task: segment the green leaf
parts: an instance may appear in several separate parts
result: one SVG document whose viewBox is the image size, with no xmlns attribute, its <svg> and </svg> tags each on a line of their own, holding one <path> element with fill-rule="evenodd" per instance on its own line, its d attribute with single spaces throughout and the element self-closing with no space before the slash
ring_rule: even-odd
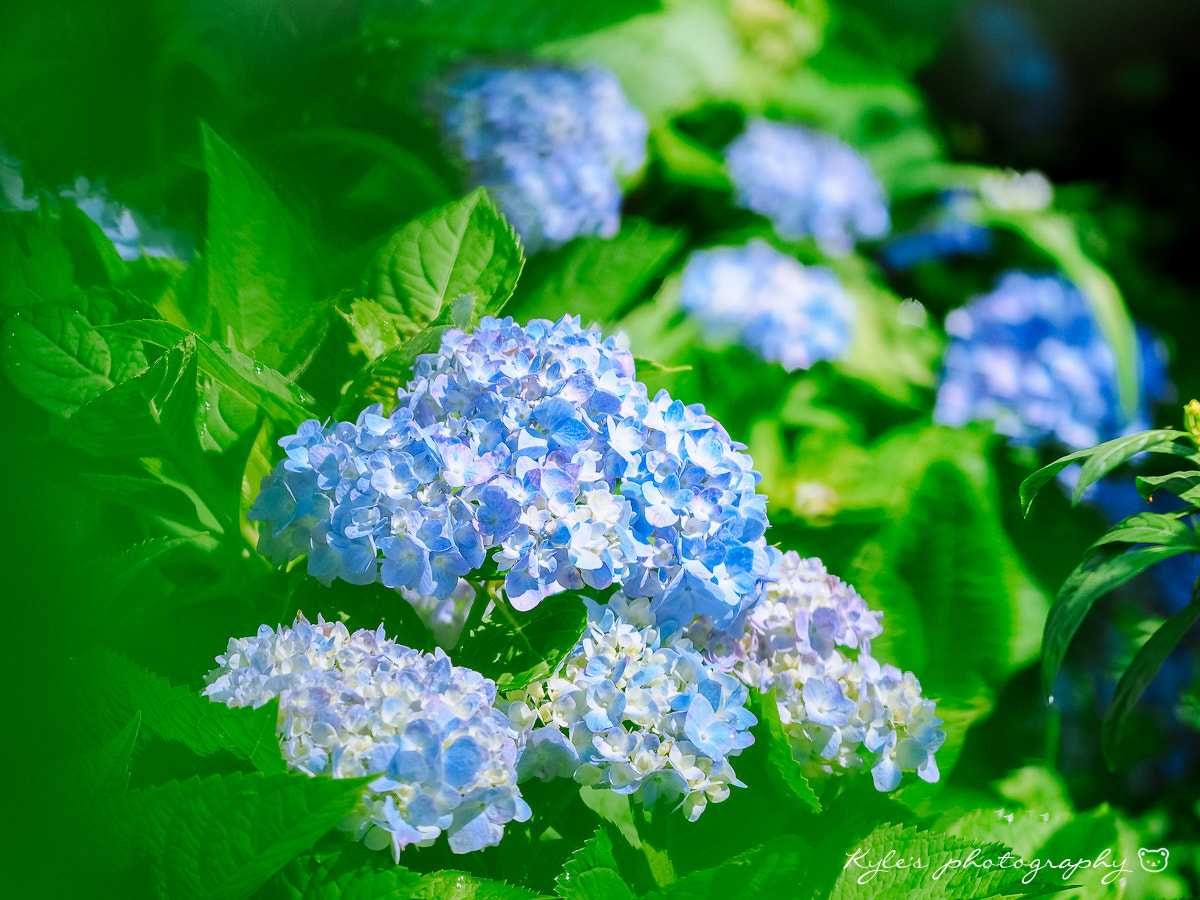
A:
<svg viewBox="0 0 1200 900">
<path fill-rule="evenodd" d="M 856 584 L 873 607 L 883 609 L 887 628 L 878 643 L 877 655 L 892 656 L 898 666 L 918 673 L 927 695 L 971 699 L 981 684 L 997 686 L 1008 667 L 1008 643 L 1014 616 L 1002 558 L 1013 553 L 996 516 L 985 507 L 981 495 L 955 463 L 937 459 L 928 465 L 911 499 L 908 513 L 880 534 L 881 556 L 875 560 L 866 580 Z M 973 636 L 969 646 L 963 643 L 962 634 Z"/>
<path fill-rule="evenodd" d="M 396 865 L 388 858 L 375 854 L 365 864 L 356 849 L 321 851 L 289 861 L 259 896 L 263 900 L 277 898 L 289 900 L 398 900 L 404 898 L 427 900 L 532 900 L 540 896 L 525 889 L 451 870 L 420 874 Z"/>
<path fill-rule="evenodd" d="M 1115 770 L 1117 765 L 1117 749 L 1129 715 L 1168 657 L 1200 616 L 1200 603 L 1194 586 L 1192 602 L 1163 623 L 1139 649 L 1118 683 L 1112 703 L 1106 713 L 1102 728 L 1102 750 L 1109 769 Z"/>
<path fill-rule="evenodd" d="M 119 555 L 102 560 L 99 567 L 101 574 L 97 580 L 96 588 L 98 594 L 111 596 L 119 594 L 150 566 L 167 554 L 182 547 L 194 545 L 194 541 L 188 538 L 152 538 L 135 545 Z M 131 484 L 136 480 L 115 476 L 94 476 L 88 478 L 80 477 L 88 485 L 105 484 L 105 491 L 136 493 L 145 489 L 145 485 Z M 185 499 L 183 495 L 159 481 L 145 479 L 139 481 L 152 482 L 181 499 Z M 143 507 L 153 512 L 165 512 L 159 502 L 147 501 Z M 169 519 L 175 511 L 169 508 L 165 511 Z M 131 505 L 142 506 L 131 501 Z"/>
<path fill-rule="evenodd" d="M 587 614 L 586 608 L 579 595 L 567 592 L 548 597 L 532 610 L 525 612 L 514 612 L 501 605 L 494 607 L 489 618 L 469 633 L 462 636 L 454 649 L 454 663 L 476 670 L 496 681 L 501 690 L 520 688 L 551 673 L 580 640 L 586 624 Z"/>
<path fill-rule="evenodd" d="M 384 307 L 375 301 L 366 299 L 353 299 L 349 311 L 338 310 L 354 335 L 356 343 L 350 346 L 351 352 L 361 352 L 370 360 L 374 360 L 401 343 L 402 339 L 392 318 Z"/>
<path fill-rule="evenodd" d="M 849 853 L 843 870 L 827 900 L 873 900 L 878 897 L 903 897 L 919 900 L 981 898 L 996 896 L 1031 896 L 1069 888 L 1068 884 L 1052 882 L 1054 874 L 1040 875 L 1026 884 L 1021 880 L 1028 875 L 1028 868 L 1000 867 L 999 863 L 1009 851 L 1003 844 L 975 844 L 943 833 L 895 825 L 880 825 Z M 983 867 L 988 859 L 994 864 L 990 867 Z"/>
<path fill-rule="evenodd" d="M 147 361 L 140 342 L 126 335 L 110 334 L 96 328 L 118 320 L 130 314 L 141 315 L 151 311 L 133 297 L 107 288 L 93 288 L 86 291 L 76 289 L 63 301 L 37 304 L 26 310 L 17 312 L 7 321 L 3 359 L 6 374 L 24 395 L 52 413 L 69 418 L 88 402 L 145 368 Z"/>
<path fill-rule="evenodd" d="M 241 490 L 244 460 L 237 451 L 224 455 L 206 453 L 200 439 L 207 424 L 199 393 L 196 339 L 190 337 L 166 353 L 143 373 L 106 391 L 79 410 L 69 422 L 65 436 L 72 445 L 93 456 L 157 457 L 172 462 L 182 475 L 180 490 L 193 491 L 211 514 L 218 528 L 227 530 L 236 517 Z"/>
<path fill-rule="evenodd" d="M 6 316 L 17 310 L 29 308 L 33 303 L 42 303 L 65 299 L 74 289 L 74 263 L 61 238 L 61 222 L 43 207 L 32 212 L 0 214 L 0 258 L 6 262 L 0 266 L 0 316 Z"/>
<path fill-rule="evenodd" d="M 771 772 L 777 777 L 777 785 L 785 796 L 814 812 L 820 812 L 821 806 L 815 793 L 803 773 L 801 765 L 794 757 L 788 737 L 784 731 L 777 705 L 776 690 L 772 690 L 760 696 L 755 708 L 766 733 L 757 735 L 755 739 L 767 741 L 767 757 Z"/>
<path fill-rule="evenodd" d="M 1106 546 L 1086 558 L 1067 578 L 1055 599 L 1048 615 L 1043 636 L 1042 677 L 1044 690 L 1048 696 L 1052 694 L 1053 683 L 1069 645 L 1080 625 L 1095 601 L 1112 589 L 1128 581 L 1157 562 L 1188 550 L 1187 546 L 1171 544 L 1132 549 L 1127 552 L 1114 552 L 1113 548 Z"/>
<path fill-rule="evenodd" d="M 62 240 L 71 254 L 75 268 L 75 280 L 82 285 L 101 284 L 116 284 L 128 275 L 128 267 L 117 251 L 112 240 L 106 236 L 100 226 L 72 202 L 63 202 L 60 207 Z"/>
<path fill-rule="evenodd" d="M 1123 520 L 1107 532 L 1093 544 L 1092 549 L 1113 543 L 1142 543 L 1177 546 L 1187 551 L 1200 552 L 1200 541 L 1195 532 L 1177 517 L 1180 513 L 1170 514 L 1161 514 L 1146 512 L 1135 514 Z"/>
<path fill-rule="evenodd" d="M 207 279 L 212 321 L 191 323 L 196 329 L 280 371 L 293 374 L 307 362 L 327 327 L 326 304 L 318 301 L 314 253 L 309 238 L 261 176 L 206 125 L 203 129 L 204 165 L 209 178 Z"/>
<path fill-rule="evenodd" d="M 1136 476 L 1135 483 L 1139 494 L 1149 502 L 1157 490 L 1164 489 L 1192 505 L 1200 504 L 1200 472 L 1192 471 L 1180 471 L 1160 476 Z"/>
<path fill-rule="evenodd" d="M 427 3 L 420 0 L 384 0 L 376 5 L 375 20 L 370 23 L 369 32 L 380 37 L 390 37 L 482 49 L 494 49 L 531 47 L 543 42 L 587 33 L 636 15 L 656 10 L 661 5 L 655 0 L 582 0 L 569 4 L 546 4 L 531 0 L 440 0 L 436 3 Z"/>
<path fill-rule="evenodd" d="M 1194 448 L 1176 443 L 1181 439 L 1189 438 L 1188 433 L 1169 429 L 1147 431 L 1114 440 L 1067 455 L 1031 474 L 1021 483 L 1020 494 L 1024 515 L 1028 514 L 1034 499 L 1042 487 L 1056 477 L 1059 472 L 1072 462 L 1085 459 L 1072 499 L 1073 505 L 1078 503 L 1087 487 L 1140 452 L 1166 453 L 1183 456 L 1194 456 Z"/>
<path fill-rule="evenodd" d="M 584 785 L 580 790 L 580 798 L 584 805 L 595 813 L 600 818 L 614 827 L 625 839 L 631 848 L 641 850 L 643 845 L 633 813 L 631 797 L 624 794 L 618 794 L 607 788 L 600 788 Z"/>
<path fill-rule="evenodd" d="M 524 262 L 518 238 L 481 188 L 467 197 L 427 213 L 398 230 L 376 256 L 367 273 L 363 289 L 391 314 L 401 335 L 409 338 L 439 319 L 446 304 L 466 294 L 473 295 L 478 315 L 497 312 L 512 293 Z"/>
<path fill-rule="evenodd" d="M 164 320 L 135 320 L 111 326 L 105 331 L 126 335 L 167 349 L 190 339 L 195 343 L 199 371 L 205 372 L 280 423 L 294 428 L 307 419 L 315 417 L 312 398 L 282 374 L 237 351 L 211 341 Z"/>
<path fill-rule="evenodd" d="M 717 866 L 688 874 L 660 890 L 644 895 L 643 900 L 756 900 L 760 898 L 799 898 L 807 895 L 805 878 L 808 870 L 808 847 L 801 837 L 789 835 L 734 856 Z"/>
<path fill-rule="evenodd" d="M 142 720 L 141 712 L 139 711 L 132 716 L 127 724 L 92 757 L 87 760 L 94 773 L 98 793 L 103 796 L 120 794 L 128 788 L 131 758 Z"/>
<path fill-rule="evenodd" d="M 653 278 L 661 272 L 683 243 L 683 235 L 680 231 L 658 227 L 640 219 L 626 218 L 618 234 L 609 239 L 590 237 L 574 241 L 558 251 L 541 255 L 531 262 L 522 280 L 522 287 L 529 285 L 531 290 L 517 292 L 509 311 L 524 322 L 537 317 L 557 320 L 565 314 L 580 316 L 584 325 L 615 322 L 631 303 L 640 297 Z"/>
<path fill-rule="evenodd" d="M 183 686 L 172 687 L 168 681 L 115 654 L 100 651 L 88 660 L 87 667 L 94 702 L 90 714 L 98 718 L 100 731 L 112 730 L 111 723 L 127 721 L 130 716 L 140 712 L 145 729 L 167 740 L 178 741 L 205 757 L 225 750 L 249 762 L 258 770 L 268 773 L 283 772 L 285 768 L 277 737 L 278 704 L 275 700 L 256 709 L 231 708 L 198 695 Z"/>
<path fill-rule="evenodd" d="M 565 864 L 563 870 L 556 878 L 556 893 L 565 900 L 634 900 L 634 894 L 620 875 L 617 862 L 614 856 L 612 843 L 604 828 L 599 828 Z"/>
<path fill-rule="evenodd" d="M 361 799 L 369 778 L 339 780 L 295 774 L 238 773 L 171 783 L 124 794 L 104 813 L 117 859 L 149 859 L 163 895 L 182 900 L 240 900 L 253 894 L 292 858 L 308 849 L 351 811 Z"/>
<path fill-rule="evenodd" d="M 364 367 L 354 381 L 345 388 L 334 417 L 340 419 L 352 418 L 363 406 L 375 403 L 382 403 L 385 416 L 397 403 L 397 391 L 412 379 L 414 363 L 419 355 L 427 353 L 436 353 L 440 347 L 443 335 L 450 325 L 438 324 L 425 329 L 373 360 Z"/>
</svg>

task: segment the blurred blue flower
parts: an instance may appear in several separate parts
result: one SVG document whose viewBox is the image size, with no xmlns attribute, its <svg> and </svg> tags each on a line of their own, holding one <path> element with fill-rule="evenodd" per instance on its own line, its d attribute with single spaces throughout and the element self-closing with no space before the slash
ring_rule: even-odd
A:
<svg viewBox="0 0 1200 900">
<path fill-rule="evenodd" d="M 473 185 L 487 187 L 530 252 L 559 245 L 579 235 L 612 236 L 618 230 L 622 192 L 617 175 L 636 173 L 645 163 L 648 125 L 642 114 L 627 101 L 614 75 L 593 65 L 578 71 L 546 66 L 528 69 L 472 66 L 460 71 L 446 89 L 451 100 L 443 115 L 444 127 L 467 166 Z"/>
<path fill-rule="evenodd" d="M 857 308 L 834 273 L 825 267 L 805 266 L 762 241 L 754 240 L 744 247 L 722 247 L 692 253 L 683 272 L 680 299 L 681 306 L 699 319 L 709 339 L 735 341 L 759 353 L 765 360 L 781 363 L 788 371 L 809 367 L 819 360 L 836 360 L 846 353 Z"/>
<path fill-rule="evenodd" d="M 661 390 L 652 401 L 634 375 L 634 359 L 626 348 L 566 317 L 556 324 L 537 319 L 525 327 L 486 317 L 473 334 L 449 330 L 438 353 L 421 356 L 395 410 L 386 418 L 378 404 L 363 411 L 355 424 L 307 422 L 280 443 L 287 455 L 267 478 L 248 516 L 268 524 L 260 530 L 259 551 L 280 562 L 308 554 L 308 572 L 325 582 L 374 583 L 439 599 L 448 597 L 463 577 L 492 560 L 503 573 L 507 599 L 522 611 L 561 591 L 621 586 L 628 597 L 649 599 L 657 625 L 664 633 L 687 626 L 697 616 L 707 617 L 716 628 L 738 630 L 778 552 L 767 545 L 765 504 L 750 457 L 701 406 L 686 406 Z"/>
<path fill-rule="evenodd" d="M 733 184 L 736 203 L 768 218 L 781 236 L 792 240 L 812 235 L 825 252 L 838 255 L 849 253 L 857 240 L 882 238 L 889 230 L 889 213 L 883 189 L 864 158 L 849 146 L 830 135 L 799 126 L 760 119 L 751 121 L 744 132 L 725 149 L 726 164 Z"/>
<path fill-rule="evenodd" d="M 429 846 L 445 831 L 452 852 L 466 853 L 499 843 L 506 823 L 527 820 L 531 813 L 516 784 L 516 744 L 508 720 L 493 708 L 496 685 L 473 670 L 453 666 L 441 649 L 427 655 L 387 639 L 382 628 L 349 633 L 343 624 L 297 618 L 293 626 L 274 630 L 264 624 L 254 637 L 231 639 L 203 694 L 230 707 L 259 707 L 274 697 L 279 699 L 279 740 L 287 765 L 308 774 L 347 778 L 375 775 L 356 809 L 339 825 L 373 849 L 391 848 L 398 863 L 401 850 L 410 845 Z"/>
<path fill-rule="evenodd" d="M 1168 390 L 1165 349 L 1143 328 L 1138 331 L 1141 359 L 1139 408 L 1132 418 L 1123 414 L 1116 395 L 1116 360 L 1084 296 L 1071 283 L 1058 276 L 1010 272 L 1001 277 L 994 290 L 947 314 L 945 327 L 950 337 L 934 414 L 936 422 L 957 426 L 973 420 L 994 420 L 996 429 L 1015 443 L 1033 446 L 1052 439 L 1074 450 L 1149 428 L 1148 402 L 1163 397 Z"/>
<path fill-rule="evenodd" d="M 712 663 L 764 694 L 774 689 L 780 719 L 795 758 L 804 765 L 806 777 L 817 783 L 834 774 L 870 769 L 876 789 L 889 792 L 899 785 L 903 771 L 915 771 L 921 779 L 934 783 L 940 776 L 934 755 L 945 739 L 933 702 L 922 697 L 920 685 L 914 674 L 880 663 L 871 656 L 871 639 L 881 634 L 880 613 L 871 610 L 855 590 L 827 572 L 819 559 L 804 559 L 789 551 L 775 568 L 764 596 L 749 613 L 745 635 L 734 640 L 697 626 L 687 632 Z"/>
<path fill-rule="evenodd" d="M 745 707 L 749 692 L 743 683 L 708 664 L 680 631 L 668 636 L 656 628 L 648 599 L 631 600 L 618 591 L 605 607 L 589 602 L 589 624 L 581 640 L 550 678 L 506 695 L 508 716 L 521 737 L 520 778 L 570 776 L 580 782 L 635 796 L 649 807 L 660 799 L 677 801 L 692 822 L 712 803 L 728 797 L 730 786 L 741 786 L 728 759 L 754 742 L 748 728 L 757 721 Z"/>
</svg>

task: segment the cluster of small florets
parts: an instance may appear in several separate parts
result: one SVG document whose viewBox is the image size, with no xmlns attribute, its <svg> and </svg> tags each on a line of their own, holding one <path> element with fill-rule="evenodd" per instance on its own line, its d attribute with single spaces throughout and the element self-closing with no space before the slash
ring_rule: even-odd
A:
<svg viewBox="0 0 1200 900">
<path fill-rule="evenodd" d="M 678 802 L 693 822 L 709 803 L 726 799 L 731 785 L 742 787 L 728 759 L 754 742 L 748 729 L 757 719 L 744 707 L 749 695 L 746 686 L 730 675 L 717 672 L 679 631 L 666 637 L 656 628 L 646 599 L 630 601 L 618 592 L 604 608 L 590 603 L 588 627 L 582 639 L 551 678 L 509 695 L 507 714 L 522 736 L 523 751 L 517 768 L 521 778 L 572 777 L 583 784 L 606 787 L 620 794 L 634 795 L 647 807 L 661 799 Z"/>
<path fill-rule="evenodd" d="M 453 851 L 461 854 L 499 843 L 506 822 L 526 820 L 531 814 L 516 785 L 517 748 L 507 719 L 492 708 L 496 685 L 473 670 L 453 666 L 441 649 L 427 655 L 387 640 L 382 628 L 349 633 L 343 624 L 300 619 L 291 628 L 262 626 L 255 637 L 231 639 L 203 693 L 232 707 L 259 706 L 278 696 L 280 742 L 287 765 L 309 774 L 346 778 L 377 775 L 353 813 L 342 825 L 372 849 L 391 847 L 398 862 L 400 851 L 408 845 L 428 846 L 444 831 Z"/>
<path fill-rule="evenodd" d="M 720 630 L 740 626 L 778 552 L 765 543 L 766 508 L 750 458 L 700 406 L 686 406 L 661 390 L 652 401 L 634 377 L 634 359 L 625 348 L 566 317 L 556 324 L 537 319 L 525 327 L 487 317 L 472 334 L 448 330 L 438 353 L 419 357 L 412 380 L 389 417 L 377 405 L 364 411 L 355 424 L 309 421 L 279 442 L 288 455 L 265 480 L 249 517 L 271 523 L 262 529 L 259 548 L 279 561 L 308 554 L 308 572 L 323 581 L 376 582 L 441 599 L 451 594 L 461 577 L 491 562 L 503 573 L 507 600 L 519 610 L 530 610 L 549 595 L 585 586 L 602 591 L 617 583 L 632 598 L 648 597 L 658 627 L 666 633 L 704 615 Z"/>
<path fill-rule="evenodd" d="M 864 158 L 851 147 L 832 136 L 801 127 L 761 119 L 752 121 L 744 133 L 728 146 L 725 156 L 737 203 L 768 218 L 781 236 L 794 239 L 812 236 L 828 254 L 847 254 L 858 240 L 884 237 L 889 228 L 889 214 L 883 190 Z"/>
<path fill-rule="evenodd" d="M 130 261 L 145 256 L 187 259 L 191 254 L 189 242 L 181 235 L 152 225 L 143 217 L 112 198 L 102 186 L 93 184 L 80 175 L 73 185 L 60 189 L 59 196 L 72 202 L 100 227 L 105 236 L 111 240 L 122 260 Z M 23 165 L 20 160 L 6 155 L 0 141 L 0 211 L 30 211 L 38 208 L 41 202 L 38 195 L 27 195 L 23 174 Z"/>
<path fill-rule="evenodd" d="M 451 103 L 444 113 L 444 125 L 469 169 L 472 183 L 488 188 L 530 251 L 556 246 L 580 235 L 612 236 L 618 230 L 622 192 L 617 175 L 636 173 L 645 163 L 648 126 L 642 114 L 627 101 L 615 76 L 594 66 L 578 70 L 549 67 L 520 69 L 474 66 L 462 71 L 447 88 Z"/>
<path fill-rule="evenodd" d="M 960 189 L 941 192 L 931 212 L 912 229 L 889 240 L 880 253 L 881 261 L 893 271 L 904 271 L 925 263 L 939 261 L 962 255 L 983 255 L 990 251 L 992 244 L 991 229 L 979 224 L 978 199 L 976 192 Z"/>
<path fill-rule="evenodd" d="M 1142 401 L 1133 418 L 1124 414 L 1117 399 L 1116 360 L 1084 295 L 1072 284 L 1058 276 L 1011 272 L 1002 277 L 993 291 L 946 315 L 946 330 L 951 338 L 933 417 L 939 422 L 957 427 L 971 420 L 994 420 L 996 429 L 1017 444 L 1034 445 L 1052 439 L 1075 450 L 1150 427 L 1144 404 L 1167 390 L 1164 349 L 1146 332 L 1139 329 Z"/>
<path fill-rule="evenodd" d="M 774 689 L 778 712 L 795 757 L 810 780 L 818 782 L 834 774 L 870 768 L 876 789 L 889 792 L 899 785 L 903 771 L 914 771 L 928 783 L 940 778 L 934 755 L 945 739 L 933 702 L 923 698 L 916 676 L 890 665 L 881 665 L 870 653 L 870 640 L 882 633 L 879 617 L 853 588 L 828 573 L 819 559 L 803 559 L 791 551 L 785 554 L 762 600 L 750 611 L 745 634 L 740 640 L 706 634 L 701 627 L 690 632 L 718 667 L 732 672 L 763 694 Z"/>
<path fill-rule="evenodd" d="M 683 272 L 680 299 L 682 307 L 699 318 L 710 339 L 736 341 L 790 371 L 809 367 L 818 361 L 839 359 L 849 346 L 856 307 L 833 272 L 821 266 L 805 266 L 756 239 L 744 247 L 721 247 L 692 254 Z"/>
</svg>

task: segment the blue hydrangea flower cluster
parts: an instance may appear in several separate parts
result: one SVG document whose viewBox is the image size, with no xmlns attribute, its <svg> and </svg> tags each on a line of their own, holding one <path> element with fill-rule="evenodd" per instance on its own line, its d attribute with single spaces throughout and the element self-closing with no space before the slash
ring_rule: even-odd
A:
<svg viewBox="0 0 1200 900">
<path fill-rule="evenodd" d="M 451 100 L 443 118 L 445 128 L 468 167 L 473 184 L 488 188 L 530 252 L 555 246 L 582 235 L 612 236 L 618 230 L 622 192 L 616 176 L 636 173 L 645 163 L 648 125 L 643 115 L 627 101 L 615 76 L 594 66 L 578 70 L 550 67 L 522 69 L 473 66 L 461 71 L 447 89 Z"/>
<path fill-rule="evenodd" d="M 736 641 L 704 634 L 699 628 L 691 632 L 718 666 L 731 671 L 752 687 L 764 693 L 774 689 L 780 719 L 795 756 L 810 780 L 820 782 L 833 774 L 860 771 L 869 766 L 876 789 L 889 792 L 899 785 L 903 771 L 914 771 L 928 783 L 941 777 L 933 755 L 946 739 L 933 702 L 922 697 L 920 684 L 913 674 L 879 662 L 870 655 L 870 640 L 882 633 L 879 613 L 871 610 L 855 590 L 827 572 L 819 559 L 804 559 L 789 551 L 773 574 L 778 577 L 749 615 L 745 636 Z"/>
<path fill-rule="evenodd" d="M 805 266 L 756 239 L 744 247 L 720 247 L 691 254 L 683 273 L 680 297 L 681 306 L 700 320 L 709 339 L 736 341 L 790 371 L 809 367 L 819 360 L 837 360 L 849 346 L 856 307 L 835 274 L 825 267 Z"/>
<path fill-rule="evenodd" d="M 850 252 L 857 240 L 881 238 L 888 232 L 890 221 L 884 190 L 864 158 L 848 145 L 830 135 L 797 126 L 757 118 L 725 150 L 727 168 L 735 189 L 735 202 L 769 219 L 780 236 L 794 240 L 812 235 L 825 252 L 839 256 Z"/>
<path fill-rule="evenodd" d="M 269 523 L 261 531 L 259 551 L 280 561 L 308 554 L 308 572 L 327 583 L 338 577 L 355 584 L 381 583 L 438 598 L 448 597 L 462 576 L 482 568 L 489 558 L 504 575 L 506 598 L 517 610 L 530 610 L 549 595 L 586 586 L 602 591 L 619 584 L 630 598 L 649 598 L 658 629 L 668 633 L 704 615 L 719 629 L 739 630 L 778 552 L 765 543 L 765 497 L 755 492 L 759 477 L 744 451 L 701 406 L 687 406 L 661 391 L 650 401 L 645 386 L 634 380 L 634 357 L 615 340 L 581 328 L 577 316 L 555 323 L 536 319 L 526 327 L 485 317 L 473 334 L 447 330 L 439 352 L 419 357 L 414 375 L 389 417 L 375 404 L 352 424 L 309 421 L 279 443 L 288 455 L 265 480 L 249 517 Z"/>
<path fill-rule="evenodd" d="M 1058 276 L 1011 272 L 1001 277 L 993 291 L 946 315 L 946 329 L 951 338 L 934 412 L 935 421 L 958 427 L 972 420 L 994 420 L 996 430 L 1019 444 L 1031 446 L 1052 439 L 1072 449 L 1080 449 L 1150 427 L 1145 405 L 1167 391 L 1165 349 L 1144 329 L 1139 329 L 1141 368 L 1141 404 L 1132 419 L 1124 415 L 1116 397 L 1116 359 L 1083 295 L 1069 282 Z"/>
<path fill-rule="evenodd" d="M 656 627 L 647 599 L 629 600 L 618 592 L 605 607 L 589 604 L 589 623 L 582 639 L 551 678 L 509 695 L 508 717 L 523 736 L 518 771 L 522 779 L 536 776 L 546 781 L 559 775 L 636 797 L 649 807 L 659 800 L 678 801 L 690 822 L 698 818 L 708 803 L 726 799 L 732 786 L 742 787 L 728 759 L 754 742 L 748 728 L 757 721 L 745 707 L 749 690 L 733 676 L 715 671 L 680 632 L 665 637 Z"/>
<path fill-rule="evenodd" d="M 978 204 L 975 192 L 963 190 L 942 191 L 931 214 L 912 229 L 889 240 L 879 253 L 882 263 L 893 271 L 905 271 L 925 263 L 939 261 L 962 255 L 984 255 L 991 251 L 992 243 L 991 229 L 977 223 L 978 214 L 971 208 Z"/>
<path fill-rule="evenodd" d="M 527 820 L 531 813 L 516 784 L 517 749 L 508 720 L 493 708 L 496 685 L 475 671 L 454 666 L 441 650 L 426 655 L 387 639 L 382 628 L 349 633 L 343 624 L 319 620 L 314 625 L 299 617 L 291 628 L 262 626 L 254 637 L 231 639 L 203 694 L 230 707 L 259 706 L 278 696 L 280 742 L 287 765 L 308 774 L 347 778 L 377 775 L 350 816 L 340 826 L 376 850 L 391 846 L 396 862 L 405 846 L 429 846 L 444 832 L 454 853 L 466 853 L 499 843 L 506 822 Z"/>
</svg>

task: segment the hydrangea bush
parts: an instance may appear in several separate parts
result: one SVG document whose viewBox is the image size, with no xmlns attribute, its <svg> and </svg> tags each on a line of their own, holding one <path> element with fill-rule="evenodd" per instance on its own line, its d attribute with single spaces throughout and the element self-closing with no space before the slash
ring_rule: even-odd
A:
<svg viewBox="0 0 1200 900">
<path fill-rule="evenodd" d="M 683 272 L 679 304 L 700 321 L 710 339 L 735 341 L 755 351 L 767 361 L 780 363 L 787 371 L 810 367 L 819 360 L 836 360 L 845 353 L 850 342 L 857 308 L 834 273 L 825 267 L 803 265 L 757 239 L 744 247 L 721 247 L 693 252 Z"/>
<path fill-rule="evenodd" d="M 594 65 L 578 70 L 556 67 L 508 68 L 474 65 L 465 68 L 445 87 L 449 100 L 442 119 L 446 133 L 467 167 L 472 185 L 488 187 L 529 250 L 554 247 L 580 235 L 612 236 L 619 228 L 622 189 L 618 177 L 636 173 L 645 163 L 648 126 L 642 114 L 627 101 L 615 76 Z"/>
<path fill-rule="evenodd" d="M 1199 758 L 1192 570 L 1156 567 L 1170 602 L 1120 628 L 1092 628 L 1101 595 L 1161 560 L 1195 556 L 1200 425 L 1146 432 L 1164 377 L 1159 343 L 1142 336 L 1140 369 L 1123 297 L 1172 344 L 1175 383 L 1192 384 L 1193 334 L 1174 326 L 1187 291 L 1146 264 L 1187 216 L 1106 203 L 1103 191 L 1013 173 L 987 129 L 926 107 L 909 68 L 935 58 L 939 33 L 905 10 L 763 0 L 517 5 L 496 0 L 339 4 L 314 17 L 273 1 L 246 17 L 194 3 L 183 17 L 150 0 L 149 30 L 93 3 L 65 28 L 46 4 L 21 4 L 3 16 L 16 48 L 0 121 L 28 165 L 0 153 L 0 393 L 10 470 L 11 550 L 6 586 L 26 634 L 52 636 L 8 718 L 38 742 L 13 740 L 10 856 L 4 885 L 13 896 L 223 897 L 688 898 L 726 893 L 811 900 L 1046 894 L 1069 882 L 1135 900 L 1196 894 L 1194 779 L 1181 765 Z M 1127 461 L 1143 498 L 1092 547 L 1096 514 L 1056 500 L 1022 523 L 1034 491 L 1076 462 L 1080 493 Z M 1125 668 L 1102 723 L 1084 685 L 1055 677 L 1069 644 L 1077 671 Z M 127 206 L 203 227 L 184 241 Z M 1140 843 L 1171 864 L 1148 872 L 1128 850 Z M 1112 439 L 1037 471 L 1054 449 Z M 1015 447 L 965 423 L 992 419 Z"/>
</svg>

